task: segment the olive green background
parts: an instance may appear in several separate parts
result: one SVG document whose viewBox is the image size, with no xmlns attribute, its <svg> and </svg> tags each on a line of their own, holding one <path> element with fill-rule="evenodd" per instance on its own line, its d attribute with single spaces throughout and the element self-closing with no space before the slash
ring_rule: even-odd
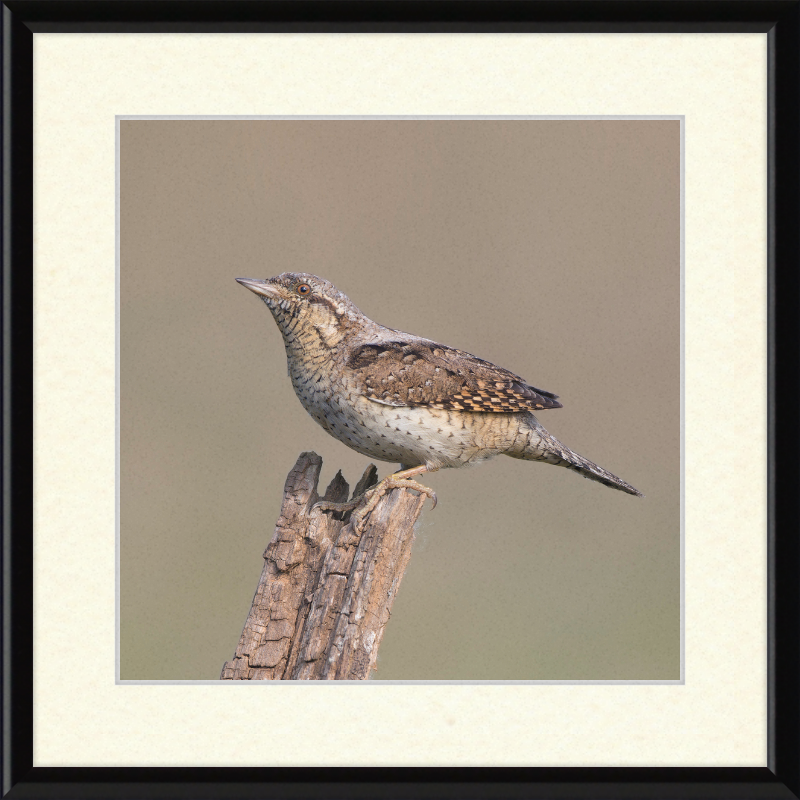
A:
<svg viewBox="0 0 800 800">
<path fill-rule="evenodd" d="M 565 444 L 636 486 L 647 497 L 638 499 L 551 466 L 501 457 L 472 469 L 444 470 L 424 478 L 439 494 L 439 506 L 424 510 L 410 562 L 385 633 L 373 679 L 578 680 L 674 680 L 680 678 L 680 126 L 670 120 L 122 120 L 120 128 L 120 675 L 121 679 L 216 679 L 235 649 L 261 571 L 263 554 L 278 515 L 283 482 L 301 450 L 316 450 L 324 459 L 321 490 L 340 467 L 352 486 L 369 461 L 328 436 L 302 409 L 287 378 L 283 342 L 267 308 L 233 278 L 268 277 L 287 270 L 312 272 L 333 281 L 372 320 L 446 343 L 502 365 L 561 397 L 564 409 L 541 412 L 538 419 Z M 381 477 L 394 465 L 378 463 Z"/>
</svg>

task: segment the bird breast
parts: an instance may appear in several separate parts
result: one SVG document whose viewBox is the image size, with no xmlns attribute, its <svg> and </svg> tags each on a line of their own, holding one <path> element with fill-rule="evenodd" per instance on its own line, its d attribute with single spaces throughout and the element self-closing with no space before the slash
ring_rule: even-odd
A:
<svg viewBox="0 0 800 800">
<path fill-rule="evenodd" d="M 485 460 L 505 451 L 515 440 L 519 432 L 518 414 L 454 413 L 450 411 L 422 407 L 390 406 L 365 398 L 347 380 L 342 372 L 330 364 L 293 364 L 290 360 L 290 374 L 295 391 L 301 403 L 314 420 L 331 435 L 356 451 L 373 459 L 411 466 L 425 464 L 432 469 L 464 466 Z"/>
</svg>

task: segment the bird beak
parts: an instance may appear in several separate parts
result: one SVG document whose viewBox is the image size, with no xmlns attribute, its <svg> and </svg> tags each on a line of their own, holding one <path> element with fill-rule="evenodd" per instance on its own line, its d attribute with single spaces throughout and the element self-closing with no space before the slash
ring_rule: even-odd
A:
<svg viewBox="0 0 800 800">
<path fill-rule="evenodd" d="M 275 285 L 266 280 L 262 280 L 241 278 L 235 278 L 236 281 L 258 295 L 269 298 L 276 299 L 281 295 Z"/>
</svg>

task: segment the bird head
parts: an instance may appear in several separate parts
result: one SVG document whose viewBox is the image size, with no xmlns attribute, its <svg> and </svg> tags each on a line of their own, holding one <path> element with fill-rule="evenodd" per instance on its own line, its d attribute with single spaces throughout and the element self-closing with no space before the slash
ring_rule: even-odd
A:
<svg viewBox="0 0 800 800">
<path fill-rule="evenodd" d="M 237 278 L 237 282 L 251 290 L 267 305 L 287 342 L 292 338 L 310 335 L 316 332 L 326 345 L 333 346 L 341 340 L 350 324 L 362 315 L 355 305 L 329 281 L 311 274 L 287 272 L 265 280 Z"/>
</svg>

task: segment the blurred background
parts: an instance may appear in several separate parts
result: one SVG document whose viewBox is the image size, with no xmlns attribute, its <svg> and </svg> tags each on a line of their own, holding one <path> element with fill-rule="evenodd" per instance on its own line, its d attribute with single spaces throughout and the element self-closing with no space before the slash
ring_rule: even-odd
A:
<svg viewBox="0 0 800 800">
<path fill-rule="evenodd" d="M 680 128 L 674 120 L 123 120 L 120 125 L 121 508 L 120 519 L 121 679 L 217 679 L 225 659 L 232 657 L 262 569 L 262 553 L 274 530 L 285 479 L 301 450 L 315 450 L 324 459 L 320 493 L 340 467 L 352 488 L 369 461 L 328 436 L 303 410 L 288 380 L 282 339 L 265 305 L 233 278 L 271 276 L 287 270 L 312 272 L 333 282 L 376 322 L 460 348 L 496 363 L 559 395 L 565 408 L 538 414 L 546 428 L 571 448 L 628 481 L 647 496 L 637 499 L 552 466 L 501 457 L 471 469 L 441 471 L 423 478 L 438 493 L 439 505 L 424 510 L 409 564 L 382 641 L 375 680 L 660 680 L 680 678 Z M 377 463 L 381 478 L 395 465 Z"/>
</svg>

